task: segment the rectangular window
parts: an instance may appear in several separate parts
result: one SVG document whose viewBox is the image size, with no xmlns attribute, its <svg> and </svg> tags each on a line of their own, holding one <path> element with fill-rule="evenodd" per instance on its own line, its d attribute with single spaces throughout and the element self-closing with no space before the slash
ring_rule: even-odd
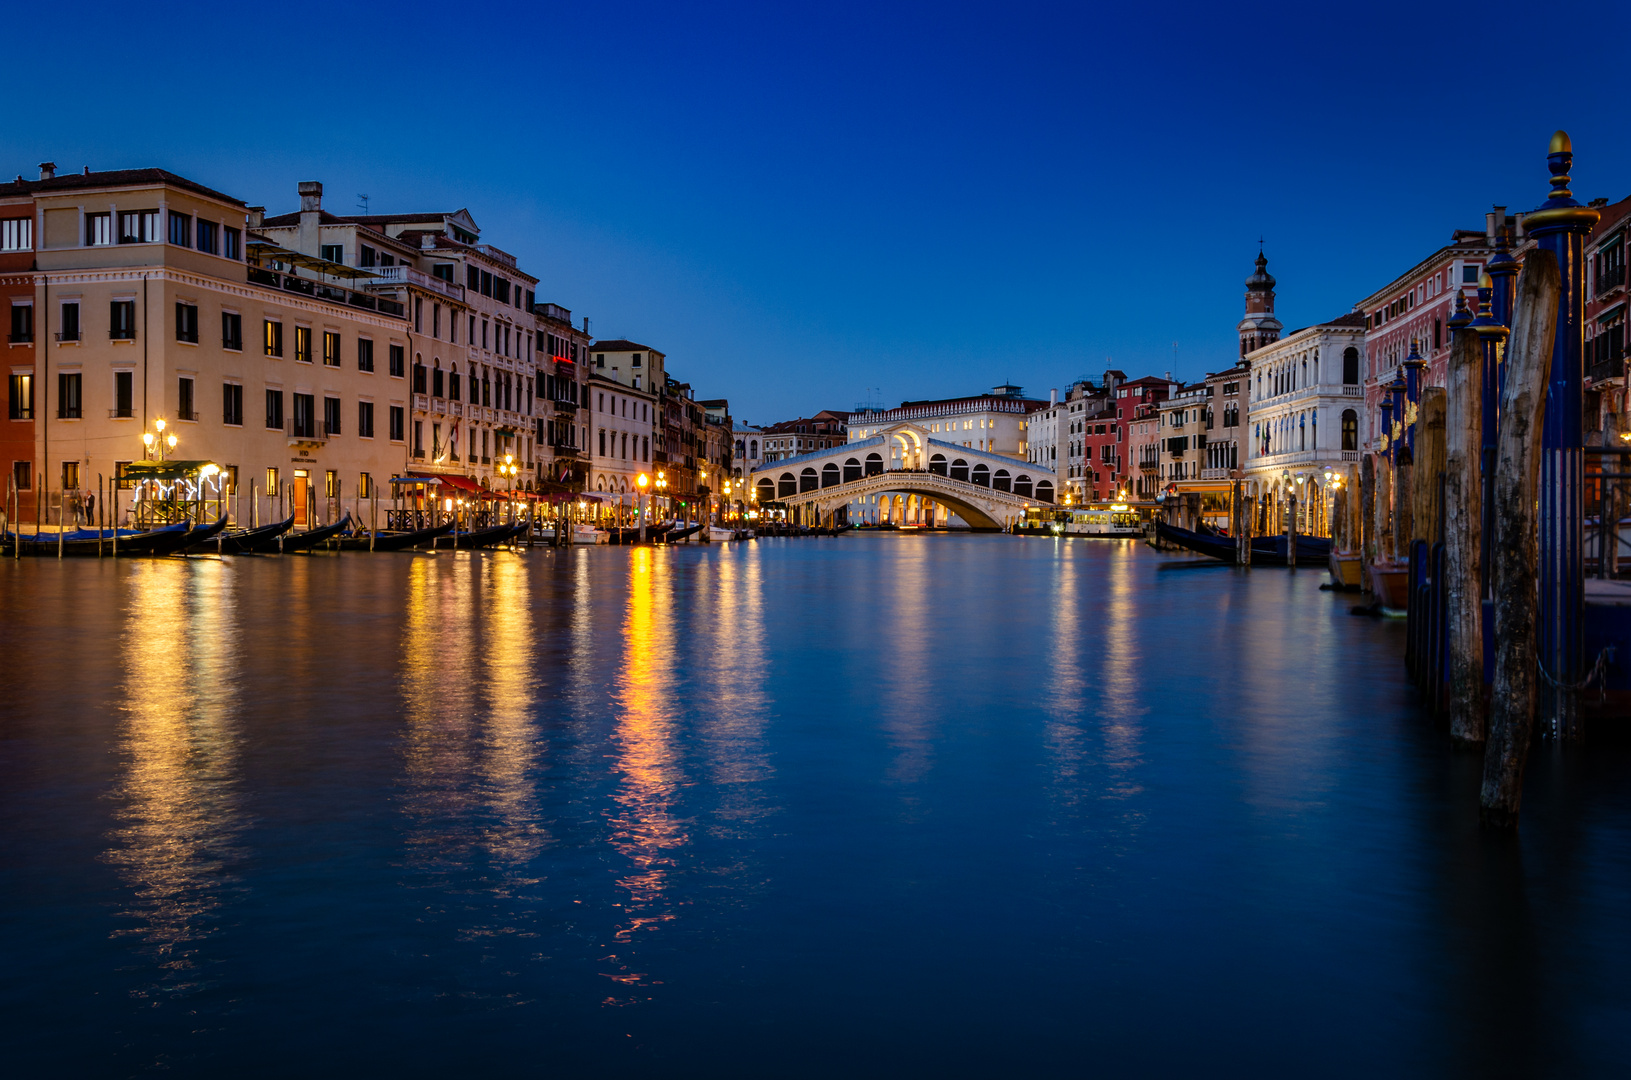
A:
<svg viewBox="0 0 1631 1080">
<path fill-rule="evenodd" d="M 432 373 L 431 392 L 433 397 L 444 397 L 444 372 L 438 366 Z"/>
<path fill-rule="evenodd" d="M 493 277 L 488 271 L 480 271 L 480 286 L 479 291 L 482 295 L 490 297 L 493 295 Z"/>
<path fill-rule="evenodd" d="M 242 321 L 240 313 L 222 312 L 222 333 L 223 349 L 235 351 L 242 351 Z"/>
<path fill-rule="evenodd" d="M 243 388 L 240 384 L 226 383 L 223 386 L 223 423 L 228 426 L 243 426 Z"/>
<path fill-rule="evenodd" d="M 372 498 L 374 494 L 372 481 L 370 473 L 364 472 L 359 474 L 358 491 L 359 498 Z"/>
<path fill-rule="evenodd" d="M 133 416 L 133 402 L 134 372 L 127 370 L 114 371 L 114 416 L 120 418 L 129 418 Z"/>
<path fill-rule="evenodd" d="M 359 266 L 366 268 L 373 268 L 376 264 L 376 253 L 375 249 L 368 245 L 359 245 Z"/>
<path fill-rule="evenodd" d="M 405 350 L 403 346 L 394 344 L 389 346 L 389 376 L 400 378 L 405 377 Z"/>
<path fill-rule="evenodd" d="M 405 409 L 401 406 L 390 406 L 388 415 L 389 433 L 388 438 L 394 442 L 401 442 L 404 438 Z"/>
<path fill-rule="evenodd" d="M 279 476 L 279 470 L 275 467 L 268 467 L 266 473 L 266 492 L 274 495 L 280 491 Z"/>
<path fill-rule="evenodd" d="M 283 357 L 283 339 L 281 322 L 270 320 L 265 320 L 263 326 L 263 337 L 264 355 L 271 357 Z"/>
<path fill-rule="evenodd" d="M 176 340 L 180 342 L 198 343 L 198 309 L 196 305 L 183 302 L 176 302 Z"/>
<path fill-rule="evenodd" d="M 422 311 L 423 307 L 422 298 L 415 297 L 413 304 L 413 312 L 414 328 L 415 332 L 422 333 L 423 329 Z"/>
<path fill-rule="evenodd" d="M 312 363 L 313 359 L 312 352 L 312 331 L 310 327 L 296 326 L 295 331 L 295 353 L 294 358 L 296 362 L 307 363 Z"/>
<path fill-rule="evenodd" d="M 32 249 L 32 232 L 33 218 L 10 218 L 0 221 L 0 251 L 16 251 Z"/>
<path fill-rule="evenodd" d="M 215 223 L 198 220 L 196 230 L 196 249 L 202 252 L 216 255 L 218 246 L 219 226 Z"/>
<path fill-rule="evenodd" d="M 370 372 L 374 371 L 373 344 L 372 339 L 359 338 L 357 344 L 357 365 L 359 370 Z"/>
<path fill-rule="evenodd" d="M 452 264 L 446 264 L 433 264 L 432 271 L 432 276 L 450 283 L 453 281 L 453 274 L 454 268 Z"/>
<path fill-rule="evenodd" d="M 343 264 L 343 245 L 326 245 L 320 245 L 320 258 L 326 261 L 338 264 Z"/>
<path fill-rule="evenodd" d="M 90 246 L 104 246 L 113 244 L 113 224 L 111 212 L 86 214 L 86 244 Z"/>
<path fill-rule="evenodd" d="M 1463 276 L 1462 280 L 1464 284 L 1476 284 L 1479 276 L 1480 268 L 1477 264 L 1467 264 L 1462 267 Z"/>
<path fill-rule="evenodd" d="M 76 461 L 62 461 L 62 484 L 63 490 L 70 490 L 77 489 L 80 485 L 80 463 Z"/>
<path fill-rule="evenodd" d="M 159 242 L 159 210 L 124 212 L 119 213 L 119 244 Z"/>
<path fill-rule="evenodd" d="M 57 336 L 59 341 L 77 341 L 81 340 L 80 323 L 80 306 L 78 302 L 68 302 L 62 304 L 60 310 L 60 330 Z"/>
<path fill-rule="evenodd" d="M 187 377 L 179 377 L 178 396 L 179 403 L 178 418 L 182 420 L 197 421 L 194 398 L 194 379 Z"/>
<path fill-rule="evenodd" d="M 226 258 L 234 260 L 241 260 L 241 240 L 242 230 L 231 226 L 224 228 L 224 242 L 221 254 Z"/>
<path fill-rule="evenodd" d="M 336 470 L 327 470 L 325 473 L 325 497 L 331 499 L 335 499 L 340 497 L 338 474 Z"/>
<path fill-rule="evenodd" d="M 112 300 L 110 304 L 110 340 L 135 340 L 135 300 Z"/>
<path fill-rule="evenodd" d="M 438 303 L 433 303 L 432 308 L 432 337 L 439 339 L 440 331 L 440 323 L 441 305 Z"/>
<path fill-rule="evenodd" d="M 341 434 L 341 400 L 333 397 L 324 397 L 324 434 L 328 436 L 335 436 Z"/>
<path fill-rule="evenodd" d="M 341 363 L 341 336 L 338 332 L 325 331 L 323 335 L 323 361 L 326 366 L 338 367 Z"/>
<path fill-rule="evenodd" d="M 306 438 L 314 438 L 316 434 L 315 402 L 312 394 L 293 393 L 292 433 L 295 437 Z"/>
<path fill-rule="evenodd" d="M 282 391 L 277 389 L 266 389 L 265 394 L 265 427 L 269 430 L 282 430 L 284 426 L 284 396 Z"/>
<path fill-rule="evenodd" d="M 374 437 L 374 407 L 372 402 L 359 402 L 358 409 L 358 437 L 370 439 Z"/>
<path fill-rule="evenodd" d="M 238 466 L 229 464 L 223 467 L 222 477 L 228 494 L 236 493 L 238 486 L 239 471 Z"/>
<path fill-rule="evenodd" d="M 423 457 L 424 453 L 423 444 L 423 421 L 415 420 L 413 428 L 414 433 L 413 444 L 413 453 L 418 457 Z"/>
<path fill-rule="evenodd" d="M 14 488 L 20 490 L 28 490 L 32 488 L 32 461 L 13 461 L 12 477 Z"/>
<path fill-rule="evenodd" d="M 181 214 L 171 211 L 169 215 L 169 241 L 172 245 L 184 247 L 190 246 L 192 220 L 190 215 Z"/>
<path fill-rule="evenodd" d="M 19 304 L 14 304 L 11 308 L 11 325 L 9 339 L 11 343 L 30 343 L 34 340 L 33 325 L 33 309 L 31 305 Z"/>
<path fill-rule="evenodd" d="M 82 414 L 82 375 L 77 372 L 60 372 L 58 378 L 58 411 L 57 415 L 59 419 L 80 419 Z"/>
</svg>

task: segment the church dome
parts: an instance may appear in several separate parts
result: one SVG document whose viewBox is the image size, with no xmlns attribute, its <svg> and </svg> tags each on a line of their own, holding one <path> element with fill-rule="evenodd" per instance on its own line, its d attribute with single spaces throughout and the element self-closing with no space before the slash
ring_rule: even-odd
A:
<svg viewBox="0 0 1631 1080">
<path fill-rule="evenodd" d="M 1248 289 L 1256 291 L 1263 290 L 1274 290 L 1277 280 L 1266 271 L 1267 258 L 1261 251 L 1256 260 L 1256 270 L 1245 282 Z"/>
</svg>

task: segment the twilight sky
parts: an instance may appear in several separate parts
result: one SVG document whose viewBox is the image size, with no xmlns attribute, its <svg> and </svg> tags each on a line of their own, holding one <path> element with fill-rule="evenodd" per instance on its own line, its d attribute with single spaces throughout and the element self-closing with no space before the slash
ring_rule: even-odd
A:
<svg viewBox="0 0 1631 1080">
<path fill-rule="evenodd" d="M 327 209 L 351 213 L 364 192 L 374 213 L 469 207 L 484 236 L 542 279 L 538 294 L 588 316 L 597 337 L 630 337 L 662 350 L 699 397 L 729 396 L 737 419 L 763 424 L 829 407 L 965 394 L 1011 379 L 1036 395 L 1107 367 L 1192 378 L 1232 362 L 1244 284 L 1262 235 L 1288 329 L 1339 314 L 1500 203 L 1527 210 L 1546 197 L 1546 142 L 1558 126 L 1574 137 L 1578 199 L 1631 195 L 1631 142 L 1612 60 L 1592 58 L 1592 41 L 1618 41 L 1631 26 L 1631 6 L 1599 5 L 1575 22 L 1580 49 L 1525 56 L 1546 6 L 1433 4 L 904 5 L 422 4 L 170 5 L 134 21 L 127 6 L 78 7 L 70 34 L 50 4 L 10 13 L 9 113 L 0 134 L 0 174 L 34 176 L 42 159 L 67 170 L 162 166 L 277 213 L 295 209 L 297 180 L 323 180 Z"/>
</svg>

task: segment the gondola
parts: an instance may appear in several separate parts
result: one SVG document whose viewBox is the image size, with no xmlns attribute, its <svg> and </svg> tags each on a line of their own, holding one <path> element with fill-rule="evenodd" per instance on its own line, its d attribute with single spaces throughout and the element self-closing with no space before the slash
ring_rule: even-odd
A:
<svg viewBox="0 0 1631 1080">
<path fill-rule="evenodd" d="M 691 536 L 701 530 L 703 526 L 699 523 L 682 529 L 677 529 L 671 530 L 665 533 L 662 538 L 665 542 L 674 542 L 685 539 Z"/>
<path fill-rule="evenodd" d="M 292 513 L 286 520 L 248 529 L 242 529 L 222 532 L 209 540 L 193 543 L 189 548 L 189 552 L 228 554 L 242 554 L 252 551 L 255 545 L 268 540 L 272 540 L 292 527 L 295 518 Z"/>
<path fill-rule="evenodd" d="M 227 523 L 226 515 L 220 514 L 212 524 L 195 526 L 188 531 L 180 542 L 162 553 L 184 552 L 193 547 L 211 541 L 224 530 Z M 167 545 L 160 544 L 161 549 Z"/>
<path fill-rule="evenodd" d="M 340 537 L 340 550 L 353 551 L 399 551 L 432 544 L 438 538 L 450 532 L 455 522 L 449 520 L 443 524 L 419 530 L 377 533 L 371 539 L 368 534 L 362 533 Z"/>
<path fill-rule="evenodd" d="M 249 550 L 259 553 L 291 553 L 309 550 L 339 535 L 350 524 L 350 517 L 347 513 L 336 523 L 302 532 L 279 535 L 258 543 Z"/>
<path fill-rule="evenodd" d="M 525 523 L 493 526 L 438 537 L 434 542 L 435 548 L 444 549 L 470 550 L 496 545 L 512 538 L 525 529 Z"/>
<path fill-rule="evenodd" d="M 1196 532 L 1156 521 L 1157 536 L 1168 542 L 1231 564 L 1237 562 L 1235 541 L 1226 536 Z M 1262 566 L 1287 566 L 1286 539 L 1283 535 L 1252 538 L 1252 564 Z M 1330 542 L 1327 538 L 1298 536 L 1297 541 L 1297 561 L 1306 566 L 1324 565 L 1329 558 Z"/>
<path fill-rule="evenodd" d="M 148 531 L 118 530 L 117 553 L 120 557 L 129 556 L 167 555 L 186 545 L 192 529 L 189 523 L 183 522 Z M 62 556 L 83 557 L 111 556 L 115 554 L 114 530 L 79 529 L 63 534 L 60 547 Z M 7 532 L 0 540 L 0 549 L 7 555 L 56 556 L 59 550 L 59 541 L 56 533 L 25 536 Z"/>
</svg>

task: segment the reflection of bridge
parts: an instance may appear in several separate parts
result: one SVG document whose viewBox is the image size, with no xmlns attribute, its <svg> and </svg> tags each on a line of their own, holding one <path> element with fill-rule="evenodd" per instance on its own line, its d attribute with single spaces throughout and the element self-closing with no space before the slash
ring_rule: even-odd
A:
<svg viewBox="0 0 1631 1080">
<path fill-rule="evenodd" d="M 915 495 L 943 504 L 974 528 L 1002 528 L 1022 517 L 1025 507 L 1054 500 L 1055 474 L 1049 469 L 1003 455 L 933 439 L 921 425 L 900 422 L 874 437 L 762 465 L 752 475 L 759 503 L 778 501 L 792 507 L 813 507 L 823 522 L 852 500 L 889 494 Z"/>
</svg>

